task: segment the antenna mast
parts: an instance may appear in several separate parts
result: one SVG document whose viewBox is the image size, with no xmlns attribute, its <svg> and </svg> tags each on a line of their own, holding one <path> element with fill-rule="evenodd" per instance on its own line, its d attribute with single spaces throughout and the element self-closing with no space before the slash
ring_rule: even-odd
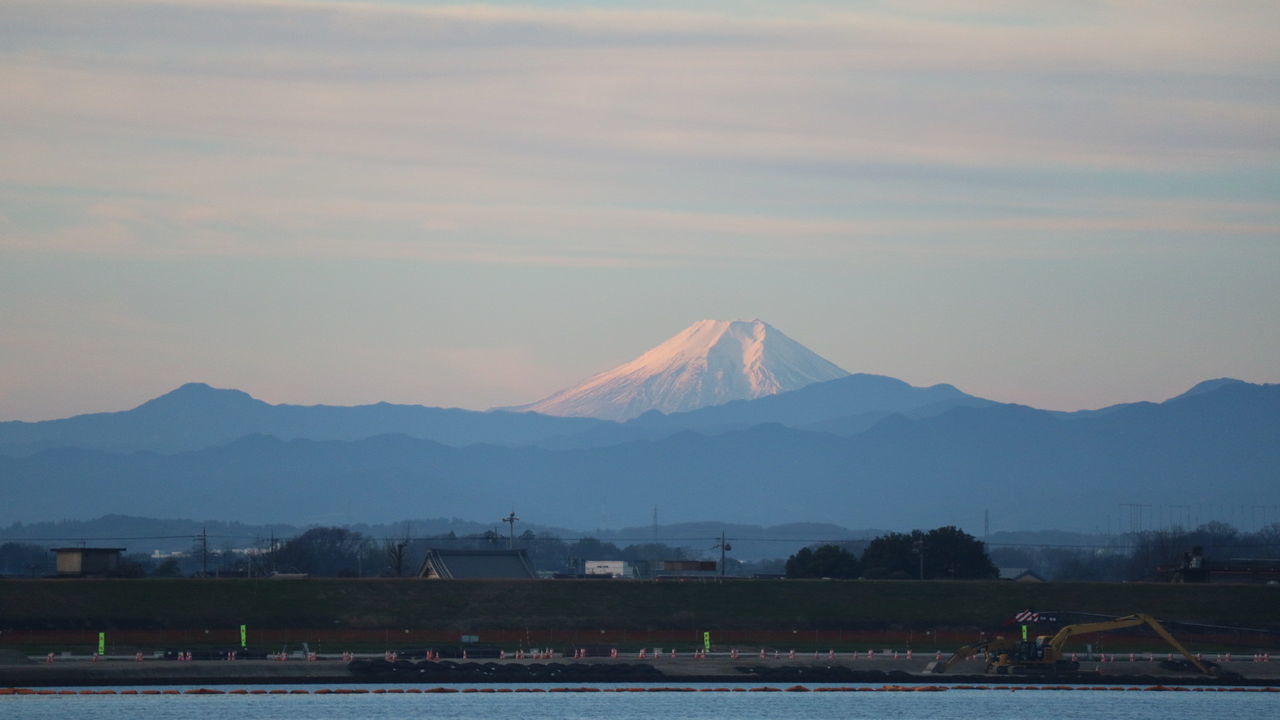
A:
<svg viewBox="0 0 1280 720">
<path fill-rule="evenodd" d="M 509 549 L 514 549 L 514 528 L 515 524 L 519 519 L 514 512 L 513 509 L 509 514 L 509 515 L 502 518 L 502 522 L 509 524 Z"/>
</svg>

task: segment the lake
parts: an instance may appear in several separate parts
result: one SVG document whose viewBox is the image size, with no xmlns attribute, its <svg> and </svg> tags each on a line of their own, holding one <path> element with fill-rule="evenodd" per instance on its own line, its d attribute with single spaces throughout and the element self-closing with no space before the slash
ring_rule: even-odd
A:
<svg viewBox="0 0 1280 720">
<path fill-rule="evenodd" d="M 1014 718 L 1149 720 L 1189 717 L 1267 718 L 1280 716 L 1280 693 L 1246 692 L 1184 692 L 974 689 L 952 689 L 942 692 L 514 692 L 523 689 L 552 689 L 554 685 L 459 686 L 461 690 L 499 689 L 504 692 L 462 692 L 451 694 L 377 694 L 377 689 L 407 689 L 405 685 L 341 686 L 369 692 L 360 694 L 315 694 L 319 690 L 336 690 L 339 686 L 245 686 L 214 688 L 222 690 L 306 690 L 308 694 L 120 695 L 28 695 L 0 697 L 0 716 L 25 719 L 171 718 L 199 720 L 226 717 L 248 720 L 315 718 L 356 718 L 368 720 L 427 717 L 433 720 L 501 718 L 528 720 L 598 720 L 602 718 L 645 718 L 649 720 L 709 720 L 725 718 L 803 718 L 807 720 L 905 719 L 918 718 L 922 720 Z M 189 687 L 160 688 L 89 688 L 93 690 L 184 691 Z M 593 685 L 600 689 L 664 687 L 628 684 L 624 686 Z M 685 685 L 699 689 L 721 687 L 714 685 Z"/>
</svg>

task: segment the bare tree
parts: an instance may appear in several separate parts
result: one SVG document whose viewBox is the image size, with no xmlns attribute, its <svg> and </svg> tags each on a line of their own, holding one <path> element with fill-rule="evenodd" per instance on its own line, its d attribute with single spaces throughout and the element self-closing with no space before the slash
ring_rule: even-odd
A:
<svg viewBox="0 0 1280 720">
<path fill-rule="evenodd" d="M 408 551 L 412 541 L 410 523 L 406 521 L 403 526 L 401 535 L 397 538 L 392 538 L 384 540 L 383 546 L 388 562 L 390 572 L 393 577 L 403 577 L 405 572 L 405 564 L 407 559 Z"/>
</svg>

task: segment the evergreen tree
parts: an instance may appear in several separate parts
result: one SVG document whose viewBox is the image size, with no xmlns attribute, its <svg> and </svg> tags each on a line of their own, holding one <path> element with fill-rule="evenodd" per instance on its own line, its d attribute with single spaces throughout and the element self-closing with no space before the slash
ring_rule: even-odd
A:
<svg viewBox="0 0 1280 720">
<path fill-rule="evenodd" d="M 987 554 L 985 544 L 954 526 L 945 526 L 926 532 L 914 530 L 910 533 L 891 533 L 875 538 L 863 553 L 862 562 L 865 577 L 899 579 L 986 579 L 998 578 L 998 570 Z"/>
<path fill-rule="evenodd" d="M 812 550 L 806 546 L 786 561 L 786 574 L 788 578 L 835 578 L 848 579 L 860 577 L 860 567 L 857 557 L 839 545 L 825 544 Z"/>
</svg>

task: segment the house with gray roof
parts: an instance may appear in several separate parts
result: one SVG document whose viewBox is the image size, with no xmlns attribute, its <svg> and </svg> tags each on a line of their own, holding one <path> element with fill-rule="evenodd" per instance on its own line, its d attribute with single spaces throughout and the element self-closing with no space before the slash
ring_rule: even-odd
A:
<svg viewBox="0 0 1280 720">
<path fill-rule="evenodd" d="M 536 579 L 536 574 L 525 550 L 458 550 L 429 548 L 417 576 L 432 579 Z"/>
</svg>

